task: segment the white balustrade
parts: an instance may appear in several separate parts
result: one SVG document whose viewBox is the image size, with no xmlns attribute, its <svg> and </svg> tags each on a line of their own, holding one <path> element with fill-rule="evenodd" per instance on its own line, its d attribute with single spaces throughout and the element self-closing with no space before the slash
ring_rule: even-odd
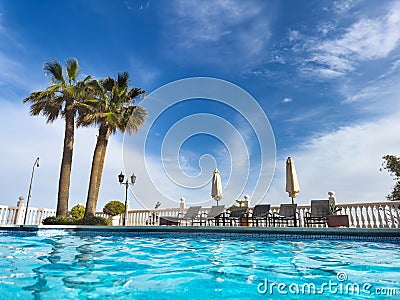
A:
<svg viewBox="0 0 400 300">
<path fill-rule="evenodd" d="M 349 219 L 350 227 L 363 228 L 400 228 L 400 201 L 387 201 L 385 202 L 364 203 L 348 204 L 336 204 L 341 210 L 336 213 L 339 215 L 348 215 Z M 179 208 L 163 208 L 165 209 L 141 210 L 130 210 L 128 213 L 128 220 L 127 225 L 134 226 L 158 225 L 158 217 L 163 216 L 177 216 L 180 210 Z M 297 223 L 299 227 L 304 227 L 304 217 L 306 212 L 310 212 L 310 205 L 297 205 L 298 217 Z M 270 213 L 279 212 L 279 206 L 271 206 Z M 210 208 L 205 207 L 201 209 L 200 213 L 206 215 Z M 254 209 L 250 206 L 250 210 Z"/>
<path fill-rule="evenodd" d="M 0 225 L 22 225 L 23 223 L 25 212 L 25 207 L 16 207 L 0 205 Z M 53 209 L 35 208 L 29 207 L 26 220 L 26 225 L 37 225 L 41 224 L 42 220 L 50 216 L 54 216 L 57 210 Z M 22 222 L 18 220 L 18 215 L 21 216 L 21 214 L 18 214 L 19 208 L 22 212 Z"/>
<path fill-rule="evenodd" d="M 384 202 L 365 203 L 343 204 L 336 204 L 341 210 L 336 213 L 339 215 L 349 215 L 350 227 L 363 228 L 400 228 L 400 201 L 386 201 Z M 159 225 L 159 217 L 170 216 L 177 216 L 182 208 L 158 208 L 160 209 L 140 210 L 128 210 L 127 226 L 142 226 Z M 0 225 L 11 225 L 22 224 L 25 211 L 24 205 L 10 206 L 0 205 Z M 26 221 L 26 225 L 40 225 L 43 219 L 50 216 L 55 216 L 55 209 L 33 208 L 29 206 Z M 297 222 L 298 226 L 302 227 L 305 214 L 310 211 L 310 205 L 298 205 L 297 208 L 299 218 Z M 271 206 L 270 213 L 279 212 L 279 206 Z M 207 215 L 210 208 L 206 207 L 201 209 L 200 214 Z M 109 218 L 102 212 L 97 212 L 96 216 Z M 250 211 L 254 208 L 250 206 Z M 122 218 L 120 223 L 122 225 Z"/>
</svg>

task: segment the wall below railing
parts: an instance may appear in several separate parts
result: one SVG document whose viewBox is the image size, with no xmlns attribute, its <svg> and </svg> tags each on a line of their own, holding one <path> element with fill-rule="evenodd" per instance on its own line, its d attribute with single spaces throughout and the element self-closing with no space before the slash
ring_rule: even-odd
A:
<svg viewBox="0 0 400 300">
<path fill-rule="evenodd" d="M 400 228 L 400 201 L 388 201 L 384 202 L 365 203 L 347 204 L 336 204 L 341 210 L 336 214 L 349 216 L 350 227 L 361 228 Z M 146 226 L 159 225 L 159 217 L 173 216 L 177 216 L 179 212 L 183 213 L 180 208 L 165 208 L 163 209 L 139 210 L 129 210 L 126 222 L 126 226 Z M 0 225 L 24 225 L 25 209 L 22 196 L 16 206 L 8 206 L 0 205 Z M 29 207 L 25 224 L 28 225 L 40 225 L 45 218 L 56 214 L 56 209 L 34 208 Z M 298 226 L 303 227 L 305 214 L 310 211 L 310 205 L 298 205 L 297 209 L 299 215 Z M 208 206 L 201 209 L 200 214 L 207 215 L 210 209 Z M 270 212 L 279 212 L 279 206 L 272 206 Z M 96 216 L 109 217 L 102 212 L 96 212 Z M 123 216 L 121 215 L 119 221 L 119 225 L 123 225 Z M 253 207 L 248 209 L 252 211 Z"/>
</svg>

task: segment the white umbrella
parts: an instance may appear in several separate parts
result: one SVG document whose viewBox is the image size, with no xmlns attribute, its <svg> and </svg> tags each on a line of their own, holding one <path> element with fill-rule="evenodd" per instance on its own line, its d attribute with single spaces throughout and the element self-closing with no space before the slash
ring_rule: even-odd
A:
<svg viewBox="0 0 400 300">
<path fill-rule="evenodd" d="M 211 197 L 217 201 L 217 205 L 218 205 L 218 201 L 222 199 L 222 183 L 220 174 L 218 169 L 215 169 L 213 174 L 212 183 L 211 193 Z"/>
<path fill-rule="evenodd" d="M 289 156 L 286 162 L 286 192 L 288 192 L 290 197 L 292 198 L 292 204 L 294 204 L 294 199 L 300 191 L 299 183 L 298 180 L 294 164 L 294 160 L 290 157 Z"/>
</svg>

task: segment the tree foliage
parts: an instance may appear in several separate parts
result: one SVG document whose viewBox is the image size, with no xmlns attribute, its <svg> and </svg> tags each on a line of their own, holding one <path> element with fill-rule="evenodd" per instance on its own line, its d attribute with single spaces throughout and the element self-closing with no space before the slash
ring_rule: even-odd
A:
<svg viewBox="0 0 400 300">
<path fill-rule="evenodd" d="M 86 207 L 81 204 L 78 204 L 73 207 L 72 206 L 71 212 L 71 216 L 76 219 L 82 219 L 84 216 L 85 208 Z"/>
<path fill-rule="evenodd" d="M 111 216 L 115 216 L 121 214 L 125 212 L 125 207 L 123 203 L 119 201 L 114 200 L 109 202 L 104 206 L 103 211 L 104 213 Z"/>
<path fill-rule="evenodd" d="M 384 162 L 382 163 L 383 169 L 385 169 L 389 172 L 390 176 L 394 177 L 393 180 L 397 182 L 395 184 L 392 189 L 391 193 L 386 196 L 387 199 L 392 201 L 396 200 L 400 200 L 400 157 L 397 157 L 393 155 L 385 155 L 384 157 L 383 155 Z"/>
</svg>

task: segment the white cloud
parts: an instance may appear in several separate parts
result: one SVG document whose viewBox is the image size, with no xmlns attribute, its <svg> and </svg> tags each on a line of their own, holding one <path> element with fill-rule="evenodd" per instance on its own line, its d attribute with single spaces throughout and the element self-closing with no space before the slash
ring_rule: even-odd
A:
<svg viewBox="0 0 400 300">
<path fill-rule="evenodd" d="M 300 204 L 309 204 L 311 199 L 322 199 L 327 198 L 327 193 L 331 190 L 335 191 L 338 203 L 350 203 L 386 201 L 385 197 L 390 191 L 393 181 L 387 172 L 379 172 L 382 162 L 382 156 L 386 154 L 400 155 L 400 141 L 397 136 L 400 129 L 400 115 L 396 114 L 379 120 L 342 128 L 334 132 L 325 134 L 310 140 L 306 143 L 298 146 L 296 150 L 286 155 L 294 158 L 300 184 L 301 191 L 296 201 Z M 285 192 L 285 157 L 281 157 L 278 161 L 276 174 L 270 190 L 265 201 L 277 204 L 290 200 Z"/>
<path fill-rule="evenodd" d="M 292 42 L 296 41 L 300 39 L 300 32 L 297 30 L 295 30 L 289 29 L 288 34 L 288 38 L 290 42 Z"/>
<path fill-rule="evenodd" d="M 22 73 L 21 71 L 23 67 L 19 62 L 6 56 L 4 53 L 0 52 L 0 84 L 10 83 L 15 84 L 19 83 L 20 85 L 20 79 L 21 79 L 19 75 Z"/>
<path fill-rule="evenodd" d="M 131 54 L 129 58 L 129 62 L 131 70 L 130 72 L 131 76 L 132 84 L 134 86 L 145 86 L 149 87 L 150 86 L 154 88 L 154 84 L 159 76 L 161 75 L 161 70 L 142 60 L 138 58 Z"/>
<path fill-rule="evenodd" d="M 139 11 L 147 9 L 150 7 L 150 1 L 139 1 L 125 0 L 125 4 L 126 8 L 130 11 Z"/>
<path fill-rule="evenodd" d="M 259 7 L 248 3 L 229 0 L 221 1 L 177 1 L 177 15 L 187 21 L 190 19 L 191 27 L 187 28 L 188 37 L 191 39 L 190 43 L 197 40 L 208 41 L 215 41 L 221 39 L 224 35 L 231 34 L 234 27 L 258 15 L 260 11 Z"/>
<path fill-rule="evenodd" d="M 340 1 L 334 1 L 333 4 L 333 8 L 336 13 L 341 14 L 342 14 L 350 10 L 355 4 L 359 2 L 359 0 L 342 0 Z"/>
<path fill-rule="evenodd" d="M 64 131 L 64 120 L 59 120 L 52 124 L 46 124 L 43 117 L 29 117 L 29 105 L 17 105 L 4 101 L 0 101 L 1 110 L 3 114 L 2 124 L 8 124 L 10 129 L 0 131 L 0 139 L 6 143 L 8 147 L 0 147 L 0 179 L 0 189 L 2 193 L 0 201 L 1 205 L 15 205 L 18 197 L 23 196 L 26 200 L 33 163 L 36 157 L 40 156 L 40 167 L 35 170 L 30 207 L 56 208 L 58 183 Z M 87 191 L 92 157 L 96 139 L 97 130 L 94 128 L 76 129 L 70 193 L 70 209 L 74 204 L 86 202 Z M 121 145 L 116 137 L 112 136 L 109 143 L 103 175 L 102 184 L 99 197 L 98 210 L 101 210 L 105 203 L 114 199 L 124 200 L 124 192 L 117 182 L 117 175 L 122 168 Z"/>
<path fill-rule="evenodd" d="M 359 111 L 373 113 L 374 115 L 379 114 L 390 114 L 396 111 L 400 111 L 399 93 L 398 92 L 400 88 L 400 82 L 399 71 L 396 67 L 396 62 L 394 62 L 390 68 L 384 73 L 375 79 L 368 82 L 346 84 L 342 86 L 342 92 L 344 96 L 343 104 L 356 106 Z"/>
<path fill-rule="evenodd" d="M 374 19 L 362 18 L 354 23 L 338 38 L 327 40 L 319 41 L 315 43 L 311 61 L 319 64 L 316 69 L 322 68 L 330 70 L 336 74 L 342 74 L 352 71 L 359 62 L 378 59 L 387 57 L 392 51 L 398 47 L 400 39 L 400 31 L 397 29 L 400 28 L 400 2 L 395 2 L 386 15 Z"/>
<path fill-rule="evenodd" d="M 288 97 L 285 98 L 280 102 L 285 103 L 289 103 L 293 101 L 293 99 Z"/>
<path fill-rule="evenodd" d="M 386 154 L 399 155 L 400 143 L 398 139 L 400 129 L 399 114 L 384 119 L 355 126 L 342 128 L 332 133 L 325 134 L 297 147 L 299 150 L 287 154 L 294 157 L 302 191 L 296 200 L 300 204 L 308 204 L 311 199 L 326 198 L 328 190 L 335 190 L 339 202 L 362 202 L 383 201 L 393 182 L 388 174 L 379 172 L 382 161 L 381 157 Z M 55 208 L 58 182 L 59 167 L 62 148 L 63 122 L 59 121 L 52 125 L 46 125 L 41 117 L 29 117 L 27 106 L 24 110 L 19 106 L 15 106 L 2 101 L 1 106 L 6 124 L 12 124 L 12 131 L 5 130 L 0 133 L 0 137 L 9 146 L 0 149 L 1 167 L 0 171 L 2 196 L 1 204 L 14 205 L 19 195 L 26 197 L 32 166 L 36 156 L 40 156 L 40 168 L 36 169 L 32 192 L 31 207 L 40 207 Z M 96 129 L 77 129 L 71 186 L 70 207 L 78 202 L 85 203 L 92 154 L 94 149 Z M 98 206 L 99 211 L 106 202 L 113 199 L 124 200 L 123 188 L 118 184 L 116 176 L 122 168 L 121 143 L 119 138 L 112 136 L 108 148 Z M 137 161 L 141 159 L 137 152 L 132 158 L 132 166 L 123 171 L 129 175 L 133 170 L 138 176 L 137 184 L 132 188 L 151 208 L 157 200 L 161 200 L 163 207 L 177 206 L 177 202 L 160 198 L 160 194 L 152 192 L 151 183 L 145 181 L 147 170 L 138 167 Z M 278 160 L 276 176 L 264 202 L 278 204 L 290 200 L 284 191 L 284 157 Z M 177 193 L 174 185 L 169 184 L 159 187 L 170 193 Z M 207 186 L 198 192 L 205 195 L 204 201 L 208 199 L 209 187 Z M 159 165 L 157 158 L 150 158 L 149 162 L 157 169 Z M 135 209 L 139 207 L 130 194 L 131 204 Z M 231 186 L 242 183 L 231 178 Z M 203 205 L 213 204 L 211 200 L 203 203 Z M 164 176 L 160 171 L 156 176 Z M 177 201 L 181 195 L 176 194 Z M 158 178 L 154 182 L 161 182 Z"/>
<path fill-rule="evenodd" d="M 252 1 L 237 1 L 231 0 L 215 1 L 211 0 L 201 1 L 194 0 L 190 1 L 176 1 L 166 20 L 168 24 L 166 34 L 169 43 L 173 43 L 173 50 L 170 54 L 176 56 L 176 46 L 185 52 L 195 50 L 203 52 L 206 51 L 208 55 L 199 55 L 200 61 L 208 60 L 217 61 L 222 63 L 227 61 L 228 57 L 236 61 L 240 55 L 242 63 L 245 58 L 249 59 L 261 54 L 265 48 L 270 36 L 269 22 L 267 17 L 267 13 L 259 3 Z M 195 59 L 197 55 L 193 55 L 190 59 Z"/>
</svg>

